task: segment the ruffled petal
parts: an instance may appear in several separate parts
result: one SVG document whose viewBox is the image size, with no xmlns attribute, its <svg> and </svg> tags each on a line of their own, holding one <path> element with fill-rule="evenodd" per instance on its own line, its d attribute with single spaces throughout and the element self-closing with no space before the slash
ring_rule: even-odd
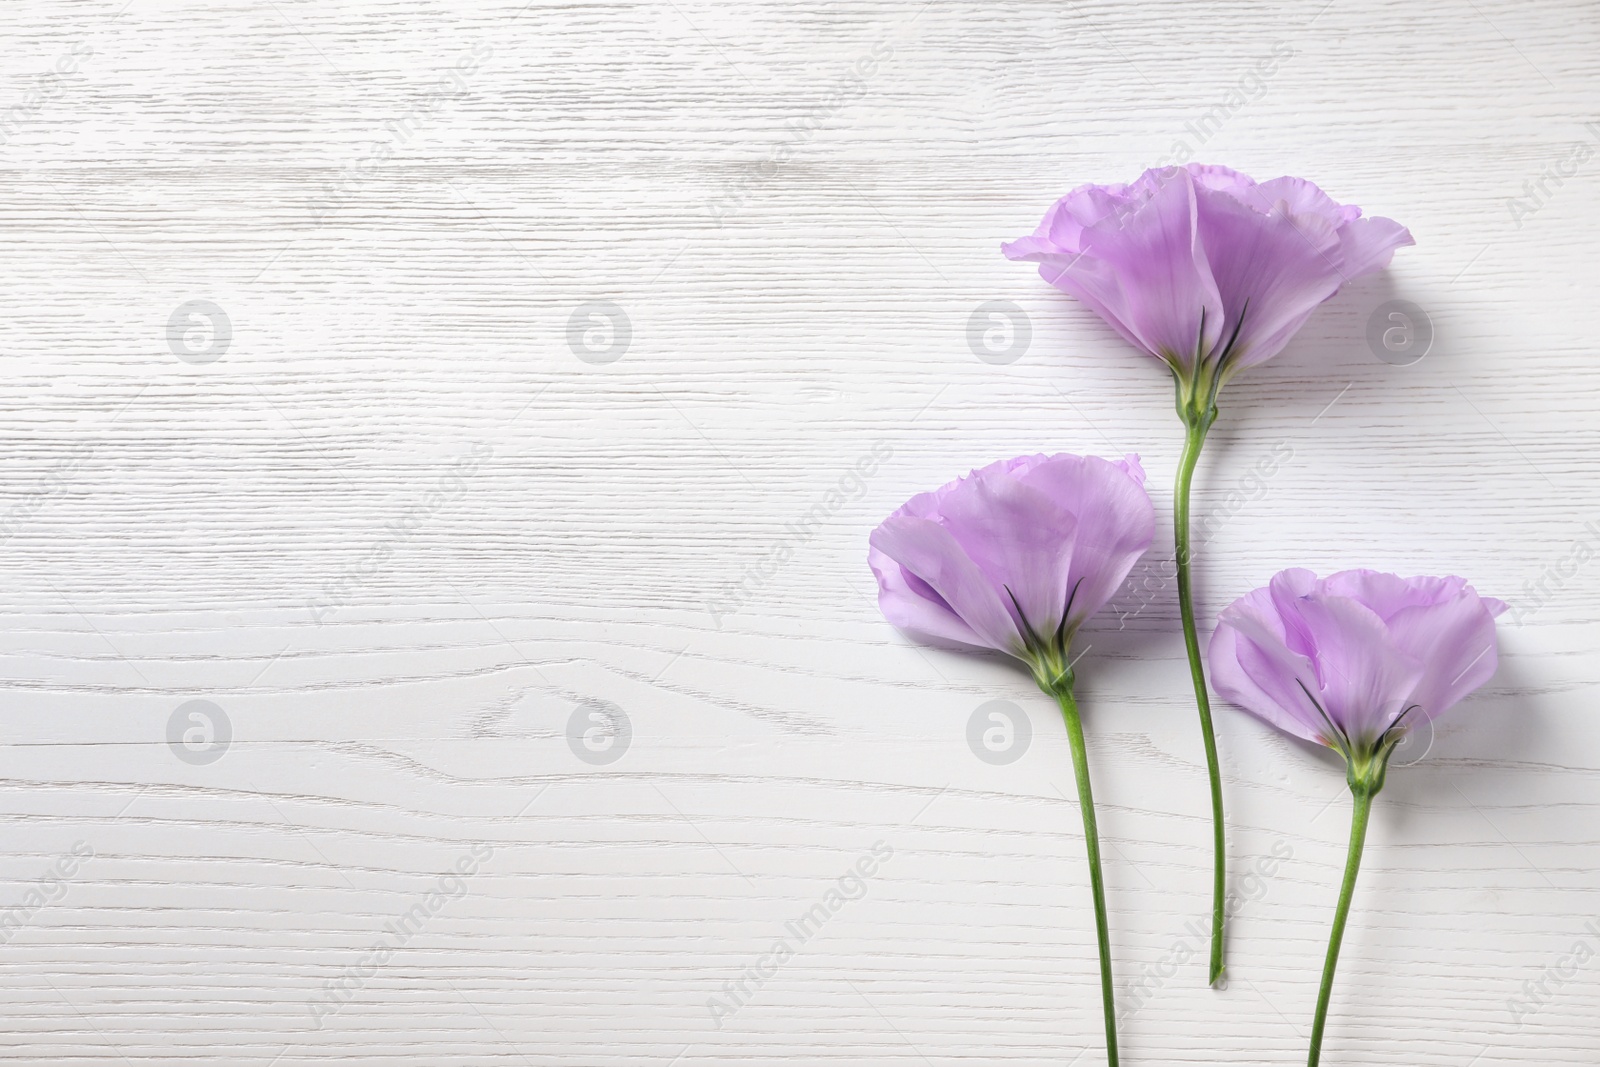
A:
<svg viewBox="0 0 1600 1067">
<path fill-rule="evenodd" d="M 1359 206 L 1338 204 L 1311 182 L 1287 176 L 1260 183 L 1228 167 L 1192 164 L 1148 171 L 1130 185 L 1081 186 L 1054 203 L 1032 236 L 1001 245 L 1007 257 L 1037 263 L 1043 279 L 1084 301 L 1130 343 L 1166 361 L 1180 374 L 1191 375 L 1197 360 L 1220 359 L 1221 345 L 1241 326 L 1227 375 L 1273 357 L 1289 343 L 1315 310 L 1345 282 L 1387 266 L 1395 249 L 1414 242 L 1406 229 L 1390 219 L 1363 217 Z"/>
<path fill-rule="evenodd" d="M 1358 747 L 1374 742 L 1411 705 L 1413 693 L 1424 674 L 1423 663 L 1400 649 L 1392 642 L 1382 619 L 1355 600 L 1313 593 L 1299 599 L 1297 609 L 1315 647 L 1314 661 L 1321 687 L 1321 702 L 1324 711 Z"/>
<path fill-rule="evenodd" d="M 870 546 L 901 565 L 905 571 L 930 587 L 989 647 L 1016 655 L 1022 646 L 1021 637 L 1000 592 L 968 556 L 954 536 L 936 521 L 896 514 L 879 526 L 870 537 Z"/>
<path fill-rule="evenodd" d="M 1273 575 L 1264 591 L 1270 600 L 1286 645 L 1293 651 L 1309 657 L 1315 655 L 1315 647 L 1309 630 L 1298 613 L 1297 606 L 1299 599 L 1310 594 L 1318 588 L 1319 583 L 1315 573 L 1303 568 L 1290 568 Z"/>
<path fill-rule="evenodd" d="M 1396 250 L 1401 247 L 1414 245 L 1415 241 L 1407 228 L 1388 218 L 1377 217 L 1353 221 L 1339 230 L 1341 248 L 1341 268 L 1344 280 L 1349 281 L 1388 267 Z"/>
<path fill-rule="evenodd" d="M 1264 361 L 1277 354 L 1312 312 L 1337 291 L 1343 278 L 1340 272 L 1340 243 L 1336 226 L 1315 212 L 1296 216 L 1282 200 L 1264 214 L 1226 193 L 1201 188 L 1198 195 L 1199 233 L 1228 317 L 1222 341 L 1225 346 L 1232 339 L 1228 367 L 1238 369 Z"/>
<path fill-rule="evenodd" d="M 1316 672 L 1309 658 L 1290 650 L 1284 642 L 1282 624 L 1272 606 L 1268 590 L 1258 589 L 1237 601 L 1222 613 L 1207 650 L 1212 683 L 1218 694 L 1274 726 L 1303 739 L 1331 745 L 1330 730 L 1308 696 L 1317 692 Z"/>
<path fill-rule="evenodd" d="M 1411 698 L 1423 715 L 1433 719 L 1492 678 L 1498 663 L 1495 621 L 1501 602 L 1481 600 L 1461 579 L 1451 579 L 1462 584 L 1456 595 L 1435 603 L 1403 608 L 1387 621 L 1388 629 L 1396 645 L 1427 666 Z"/>
<path fill-rule="evenodd" d="M 988 470 L 977 472 L 940 503 L 941 523 L 1001 596 L 1013 617 L 1019 617 L 1019 632 L 1049 635 L 1055 631 L 1067 599 L 1078 518 L 1058 501 L 1012 473 Z M 1068 461 L 1079 457 L 1057 457 L 1029 469 L 1029 478 Z"/>
<path fill-rule="evenodd" d="M 1361 208 L 1353 206 L 1340 206 L 1312 182 L 1299 178 L 1284 176 L 1260 183 L 1252 200 L 1255 207 L 1263 213 L 1268 213 L 1279 203 L 1287 205 L 1289 213 L 1295 216 L 1317 216 L 1337 228 L 1361 216 Z"/>
<path fill-rule="evenodd" d="M 1001 246 L 1007 257 L 1040 263 L 1040 277 L 1088 304 L 1130 342 L 1176 366 L 1193 366 L 1197 344 L 1202 355 L 1210 351 L 1220 331 L 1224 309 L 1196 234 L 1193 179 L 1185 169 L 1171 172 L 1149 171 L 1131 186 L 1082 187 L 1058 202 L 1032 237 Z"/>
<path fill-rule="evenodd" d="M 1247 205 L 1264 201 L 1269 207 L 1272 199 L 1262 197 L 1259 191 L 1261 187 L 1250 177 L 1225 166 L 1213 164 L 1189 164 L 1186 168 L 1196 184 L 1206 189 L 1226 194 Z"/>
<path fill-rule="evenodd" d="M 1023 477 L 1023 485 L 1036 489 L 1065 509 L 1071 508 L 1076 514 L 1076 529 L 1067 588 L 1072 607 L 1066 618 L 1067 631 L 1072 632 L 1110 600 L 1154 539 L 1155 511 L 1144 486 L 1144 473 L 1137 456 L 1130 455 L 1117 464 L 1095 457 L 1060 455 L 1031 469 Z"/>
<path fill-rule="evenodd" d="M 1109 269 L 1088 257 L 1082 250 L 1081 239 L 1084 226 L 1132 209 L 1126 185 L 1095 186 L 1086 184 L 1072 191 L 1052 205 L 1033 235 L 1002 244 L 1002 253 L 1010 260 L 1038 263 L 1040 275 L 1044 280 L 1084 302 L 1133 346 L 1143 348 L 1142 342 L 1120 318 L 1121 305 L 1114 309 L 1106 304 L 1101 294 L 1116 287 L 1108 276 Z"/>
<path fill-rule="evenodd" d="M 905 571 L 901 565 L 877 549 L 869 547 L 868 562 L 878 582 L 880 611 L 891 624 L 916 636 L 983 648 L 990 647 L 989 643 L 967 624 L 931 586 Z"/>
<path fill-rule="evenodd" d="M 1212 350 L 1220 334 L 1225 309 L 1198 229 L 1196 187 L 1188 171 L 1178 170 L 1175 176 L 1163 178 L 1160 171 L 1148 171 L 1133 187 L 1143 198 L 1137 208 L 1086 227 L 1081 236 L 1083 250 L 1107 269 L 1104 275 L 1093 276 L 1093 283 L 1102 287 L 1101 299 L 1109 308 L 1118 309 L 1119 317 L 1147 350 L 1179 366 L 1192 367 L 1198 349 L 1202 358 Z"/>
<path fill-rule="evenodd" d="M 1357 600 L 1386 621 L 1406 608 L 1438 604 L 1456 597 L 1466 585 L 1465 579 L 1457 577 L 1423 577 L 1403 578 L 1397 575 L 1365 569 L 1352 569 L 1333 574 L 1321 581 L 1321 588 L 1329 594 Z"/>
<path fill-rule="evenodd" d="M 1502 601 L 1480 597 L 1462 578 L 1403 577 L 1366 570 L 1343 571 L 1323 581 L 1303 569 L 1277 574 L 1267 586 L 1242 597 L 1221 614 L 1209 653 L 1213 682 L 1219 693 L 1255 714 L 1299 736 L 1333 740 L 1353 758 L 1369 758 L 1395 723 L 1435 717 L 1489 679 L 1496 667 L 1494 618 L 1506 608 Z"/>
<path fill-rule="evenodd" d="M 870 536 L 868 562 L 878 579 L 880 604 L 887 619 L 903 629 L 935 639 L 997 649 L 1060 673 L 1067 666 L 1066 653 L 1075 629 L 1114 592 L 1154 536 L 1153 506 L 1143 488 L 1144 473 L 1135 455 L 1115 462 L 1063 454 L 1023 456 L 989 465 L 932 492 L 916 495 L 887 519 Z M 1087 535 L 1084 552 L 1077 551 L 1080 526 Z"/>
</svg>

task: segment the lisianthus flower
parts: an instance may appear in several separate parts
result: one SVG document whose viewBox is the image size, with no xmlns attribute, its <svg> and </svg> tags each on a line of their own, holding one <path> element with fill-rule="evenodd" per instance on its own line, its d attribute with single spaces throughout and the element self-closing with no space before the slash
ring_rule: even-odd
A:
<svg viewBox="0 0 1600 1067">
<path fill-rule="evenodd" d="M 1349 570 L 1320 580 L 1308 570 L 1292 569 L 1277 574 L 1267 586 L 1245 595 L 1221 613 L 1208 651 L 1213 682 L 1220 694 L 1283 731 L 1337 750 L 1346 760 L 1348 782 L 1355 800 L 1349 853 L 1316 1010 L 1308 1063 L 1317 1066 L 1341 940 L 1359 867 L 1372 798 L 1383 788 L 1390 755 L 1408 732 L 1442 714 L 1490 679 L 1497 667 L 1496 617 L 1507 608 L 1503 601 L 1481 596 L 1461 577 L 1402 577 L 1366 570 Z"/>
<path fill-rule="evenodd" d="M 1259 183 L 1227 167 L 1190 164 L 1147 171 L 1130 184 L 1082 185 L 1054 203 L 1033 235 L 1002 245 L 1008 259 L 1036 262 L 1044 280 L 1084 301 L 1131 344 L 1168 364 L 1174 376 L 1177 410 L 1188 430 L 1176 477 L 1174 517 L 1178 601 L 1210 779 L 1214 853 L 1210 979 L 1214 984 L 1223 973 L 1223 929 L 1226 893 L 1224 816 L 1220 774 L 1190 584 L 1189 497 L 1193 474 L 1207 432 L 1216 418 L 1219 389 L 1238 371 L 1276 356 L 1318 307 L 1348 281 L 1385 267 L 1398 247 L 1415 243 L 1406 228 L 1387 218 L 1363 218 L 1360 207 L 1337 204 L 1311 182 L 1286 176 Z"/>
<path fill-rule="evenodd" d="M 1320 580 L 1308 570 L 1290 569 L 1273 576 L 1268 586 L 1244 595 L 1221 613 L 1207 653 L 1217 693 L 1284 731 L 1338 750 L 1357 772 L 1389 752 L 1405 732 L 1439 716 L 1489 679 L 1497 668 L 1494 618 L 1507 608 L 1503 601 L 1479 596 L 1461 577 L 1401 577 L 1367 570 L 1348 570 Z"/>
<path fill-rule="evenodd" d="M 909 633 L 942 642 L 1003 651 L 1028 664 L 1039 687 L 1054 698 L 1062 711 L 1072 751 L 1095 909 L 1108 1063 L 1118 1065 L 1110 950 L 1098 835 L 1081 721 L 1073 690 L 1074 675 L 1069 648 L 1080 626 L 1110 599 L 1154 538 L 1154 509 L 1144 487 L 1144 473 L 1135 455 L 1117 462 L 1060 454 L 1027 456 L 992 464 L 933 491 L 913 497 L 871 533 L 868 562 L 878 581 L 880 606 L 886 618 Z"/>
<path fill-rule="evenodd" d="M 1027 662 L 1046 685 L 1066 669 L 1068 644 L 1081 625 L 1109 601 L 1154 538 L 1154 513 L 1137 455 L 1116 461 L 1060 454 L 1027 456 L 992 464 L 933 491 L 914 496 L 871 534 L 868 562 L 878 580 L 880 608 L 890 623 L 920 636 L 1006 652 Z"/>
<path fill-rule="evenodd" d="M 1396 248 L 1415 243 L 1406 228 L 1388 218 L 1363 218 L 1360 207 L 1337 204 L 1310 181 L 1286 176 L 1259 183 L 1224 166 L 1190 164 L 1147 171 L 1130 184 L 1083 185 L 1055 202 L 1034 234 L 1001 246 L 1008 259 L 1036 262 L 1045 281 L 1083 300 L 1127 340 L 1190 378 L 1208 369 L 1220 380 L 1278 354 L 1314 311 L 1344 283 L 1387 266 Z"/>
</svg>

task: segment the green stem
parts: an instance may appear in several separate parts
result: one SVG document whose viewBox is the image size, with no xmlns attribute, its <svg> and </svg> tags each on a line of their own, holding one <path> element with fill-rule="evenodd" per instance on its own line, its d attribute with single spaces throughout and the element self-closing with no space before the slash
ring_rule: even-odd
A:
<svg viewBox="0 0 1600 1067">
<path fill-rule="evenodd" d="M 1327 1012 L 1337 962 L 1362 855 L 1372 800 L 1378 789 L 1352 782 L 1354 801 L 1349 847 L 1343 882 L 1328 947 L 1310 1043 L 1308 1067 L 1318 1067 Z"/>
<path fill-rule="evenodd" d="M 1190 579 L 1190 494 L 1193 475 L 1206 434 L 1217 413 L 1213 405 L 1203 414 L 1184 413 L 1187 430 L 1185 445 L 1176 476 L 1174 518 L 1178 596 L 1184 638 L 1201 726 L 1209 777 L 1212 807 L 1214 860 L 1211 947 L 1208 982 L 1214 986 L 1224 971 L 1224 917 L 1226 886 L 1225 829 L 1222 794 L 1217 751 L 1195 619 Z"/>
<path fill-rule="evenodd" d="M 1083 825 L 1096 921 L 1108 1063 L 1110 1067 L 1118 1067 L 1118 1058 L 1110 949 L 1099 842 L 1084 740 L 1079 713 L 1070 680 L 1062 679 L 1048 689 L 1056 698 L 1064 717 L 1071 748 Z"/>
</svg>

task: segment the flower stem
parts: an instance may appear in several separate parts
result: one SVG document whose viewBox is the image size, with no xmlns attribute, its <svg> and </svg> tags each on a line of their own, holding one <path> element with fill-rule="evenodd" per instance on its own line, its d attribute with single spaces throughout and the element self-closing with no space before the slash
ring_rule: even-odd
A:
<svg viewBox="0 0 1600 1067">
<path fill-rule="evenodd" d="M 1108 928 L 1097 827 L 1088 768 L 1086 750 L 1079 713 L 1070 680 L 1062 679 L 1048 688 L 1062 709 L 1070 742 L 1083 825 L 1095 914 L 1099 953 L 1108 1067 L 1118 1067 L 1118 1056 L 1115 1026 L 1116 1021 Z"/>
<path fill-rule="evenodd" d="M 1182 627 L 1200 721 L 1209 776 L 1212 807 L 1214 858 L 1211 947 L 1208 982 L 1214 986 L 1224 971 L 1224 915 L 1226 886 L 1225 829 L 1221 784 L 1215 738 L 1195 621 L 1190 579 L 1190 493 L 1193 474 L 1208 430 L 1217 413 L 1214 406 L 1204 413 L 1184 412 L 1187 435 L 1176 478 L 1174 516 L 1177 586 Z"/>
<path fill-rule="evenodd" d="M 1351 782 L 1354 801 L 1351 830 L 1346 867 L 1327 952 L 1310 1043 L 1308 1067 L 1318 1067 L 1332 985 L 1345 927 L 1362 856 L 1372 800 L 1377 789 Z"/>
</svg>

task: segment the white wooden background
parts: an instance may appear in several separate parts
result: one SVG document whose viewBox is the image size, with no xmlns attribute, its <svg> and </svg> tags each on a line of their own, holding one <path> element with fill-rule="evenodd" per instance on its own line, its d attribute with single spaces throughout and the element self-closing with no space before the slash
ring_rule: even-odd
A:
<svg viewBox="0 0 1600 1067">
<path fill-rule="evenodd" d="M 1066 743 L 1053 711 L 1008 662 L 914 648 L 879 619 L 864 558 L 867 531 L 905 497 L 991 460 L 1040 449 L 1142 454 L 1163 513 L 1180 435 L 1165 374 L 999 249 L 1075 183 L 1128 179 L 1179 143 L 1262 178 L 1292 173 L 1411 227 L 1418 245 L 1328 304 L 1281 357 L 1228 387 L 1196 508 L 1217 530 L 1200 559 L 1205 617 L 1285 565 L 1459 574 L 1511 601 L 1499 675 L 1411 753 L 1380 799 L 1327 1035 L 1329 1065 L 1600 1063 L 1600 723 L 1600 566 L 1574 544 L 1600 545 L 1599 210 L 1600 8 L 1584 0 L 1311 0 L 1307 3 L 799 2 L 16 0 L 1 7 L 0 662 L 5 692 L 0 784 L 0 1061 L 33 1064 L 814 1065 L 1103 1063 L 1086 874 Z M 1085 634 L 1080 674 L 1103 831 L 1126 1064 L 1287 1064 L 1302 1057 L 1347 829 L 1348 796 L 1336 765 L 1219 706 L 1236 900 L 1228 989 L 1206 990 L 1198 937 L 1208 883 L 1206 792 L 1162 537 L 1152 551 L 1149 594 L 1129 592 Z M 879 842 L 893 855 L 728 1018 L 707 1007 Z M 1422 307 L 1437 334 L 1425 359 L 1403 366 L 1375 358 L 1367 321 L 1390 298 Z M 994 699 L 1025 709 L 1033 739 L 1018 762 L 993 767 L 968 748 L 968 720 Z M 1012 363 L 981 361 L 967 341 L 973 311 L 996 299 L 1020 306 L 1032 339 Z M 632 741 L 614 763 L 579 759 L 567 725 L 595 700 L 623 711 Z M 414 928 L 380 965 L 369 953 L 408 912 Z"/>
</svg>

